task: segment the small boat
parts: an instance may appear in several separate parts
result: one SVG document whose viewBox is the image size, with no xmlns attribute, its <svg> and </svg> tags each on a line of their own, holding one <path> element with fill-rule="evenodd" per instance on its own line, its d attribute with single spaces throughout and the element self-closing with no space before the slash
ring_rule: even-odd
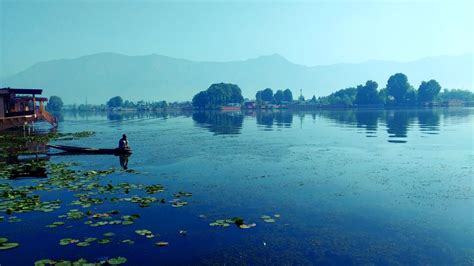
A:
<svg viewBox="0 0 474 266">
<path fill-rule="evenodd" d="M 48 148 L 49 147 L 65 151 L 66 152 L 72 154 L 111 154 L 118 155 L 131 154 L 133 150 L 129 149 L 121 149 L 117 148 L 113 149 L 101 149 L 97 148 L 77 147 L 73 146 L 57 145 L 48 145 Z"/>
</svg>

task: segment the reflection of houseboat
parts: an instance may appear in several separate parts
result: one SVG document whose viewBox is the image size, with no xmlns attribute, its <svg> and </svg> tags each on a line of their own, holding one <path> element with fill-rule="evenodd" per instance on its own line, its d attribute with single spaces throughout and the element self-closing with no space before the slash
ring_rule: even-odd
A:
<svg viewBox="0 0 474 266">
<path fill-rule="evenodd" d="M 240 111 L 241 109 L 241 105 L 237 103 L 230 103 L 224 106 L 221 106 L 221 111 Z"/>
<path fill-rule="evenodd" d="M 38 97 L 35 95 L 42 95 L 42 89 L 26 89 L 4 88 L 0 88 L 0 130 L 21 126 L 32 123 L 39 120 L 45 120 L 54 126 L 58 125 L 56 119 L 49 113 L 45 111 L 44 104 L 47 100 L 47 98 Z"/>
</svg>

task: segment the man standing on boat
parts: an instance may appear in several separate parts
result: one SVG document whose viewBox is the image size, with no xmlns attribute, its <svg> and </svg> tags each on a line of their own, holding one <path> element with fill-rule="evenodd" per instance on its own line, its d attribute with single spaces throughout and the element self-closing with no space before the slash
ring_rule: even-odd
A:
<svg viewBox="0 0 474 266">
<path fill-rule="evenodd" d="M 128 140 L 126 134 L 123 134 L 122 138 L 119 141 L 119 149 L 129 149 L 129 145 Z"/>
</svg>

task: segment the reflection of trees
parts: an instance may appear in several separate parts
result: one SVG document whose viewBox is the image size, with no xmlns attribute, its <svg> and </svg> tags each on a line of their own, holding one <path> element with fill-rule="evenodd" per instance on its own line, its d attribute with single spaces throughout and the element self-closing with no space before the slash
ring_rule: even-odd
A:
<svg viewBox="0 0 474 266">
<path fill-rule="evenodd" d="M 326 110 L 328 111 L 323 111 L 322 110 L 321 115 L 334 121 L 339 124 L 344 125 L 352 125 L 356 124 L 357 120 L 357 118 L 355 114 L 355 111 L 351 110 Z"/>
<path fill-rule="evenodd" d="M 377 131 L 379 119 L 384 116 L 384 110 L 326 110 L 321 112 L 321 115 L 335 122 L 340 125 L 344 125 L 355 126 L 359 128 L 365 129 L 367 133 L 374 133 Z"/>
<path fill-rule="evenodd" d="M 107 114 L 107 118 L 108 120 L 117 121 L 128 120 L 141 119 L 158 118 L 167 119 L 169 115 L 167 112 L 108 112 Z"/>
<path fill-rule="evenodd" d="M 407 138 L 408 127 L 412 124 L 417 112 L 412 111 L 404 111 L 400 110 L 392 111 L 394 110 L 386 112 L 386 124 L 388 133 L 390 138 Z"/>
<path fill-rule="evenodd" d="M 293 113 L 292 113 L 288 111 L 259 111 L 256 115 L 256 121 L 258 125 L 262 125 L 266 128 L 271 128 L 274 124 L 278 127 L 290 127 L 293 122 Z"/>
<path fill-rule="evenodd" d="M 217 135 L 226 134 L 239 134 L 242 127 L 243 123 L 244 116 L 239 112 L 233 112 L 229 113 L 225 112 L 195 112 L 192 116 L 193 120 L 195 121 L 197 126 L 201 127 L 206 128 Z"/>
<path fill-rule="evenodd" d="M 437 131 L 439 131 L 440 117 L 438 110 L 437 110 L 425 109 L 427 110 L 422 110 L 418 111 L 417 116 L 418 114 L 418 119 L 420 130 L 423 132 L 434 133 Z"/>
<path fill-rule="evenodd" d="M 356 119 L 358 128 L 363 128 L 365 129 L 367 133 L 373 133 L 377 131 L 379 118 L 383 115 L 383 111 L 379 110 L 372 110 L 368 111 L 356 111 L 355 114 Z"/>
<path fill-rule="evenodd" d="M 62 111 L 51 111 L 50 113 L 56 118 L 58 122 L 63 122 L 64 120 L 64 116 Z"/>
</svg>

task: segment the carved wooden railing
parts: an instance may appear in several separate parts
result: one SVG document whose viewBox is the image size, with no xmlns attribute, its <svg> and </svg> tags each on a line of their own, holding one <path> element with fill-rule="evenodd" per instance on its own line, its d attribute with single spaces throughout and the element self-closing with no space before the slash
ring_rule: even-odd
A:
<svg viewBox="0 0 474 266">
<path fill-rule="evenodd" d="M 51 125 L 55 126 L 59 125 L 57 123 L 57 119 L 52 115 L 48 112 L 43 109 L 40 109 L 37 115 L 39 119 L 43 119 L 50 123 Z"/>
</svg>

